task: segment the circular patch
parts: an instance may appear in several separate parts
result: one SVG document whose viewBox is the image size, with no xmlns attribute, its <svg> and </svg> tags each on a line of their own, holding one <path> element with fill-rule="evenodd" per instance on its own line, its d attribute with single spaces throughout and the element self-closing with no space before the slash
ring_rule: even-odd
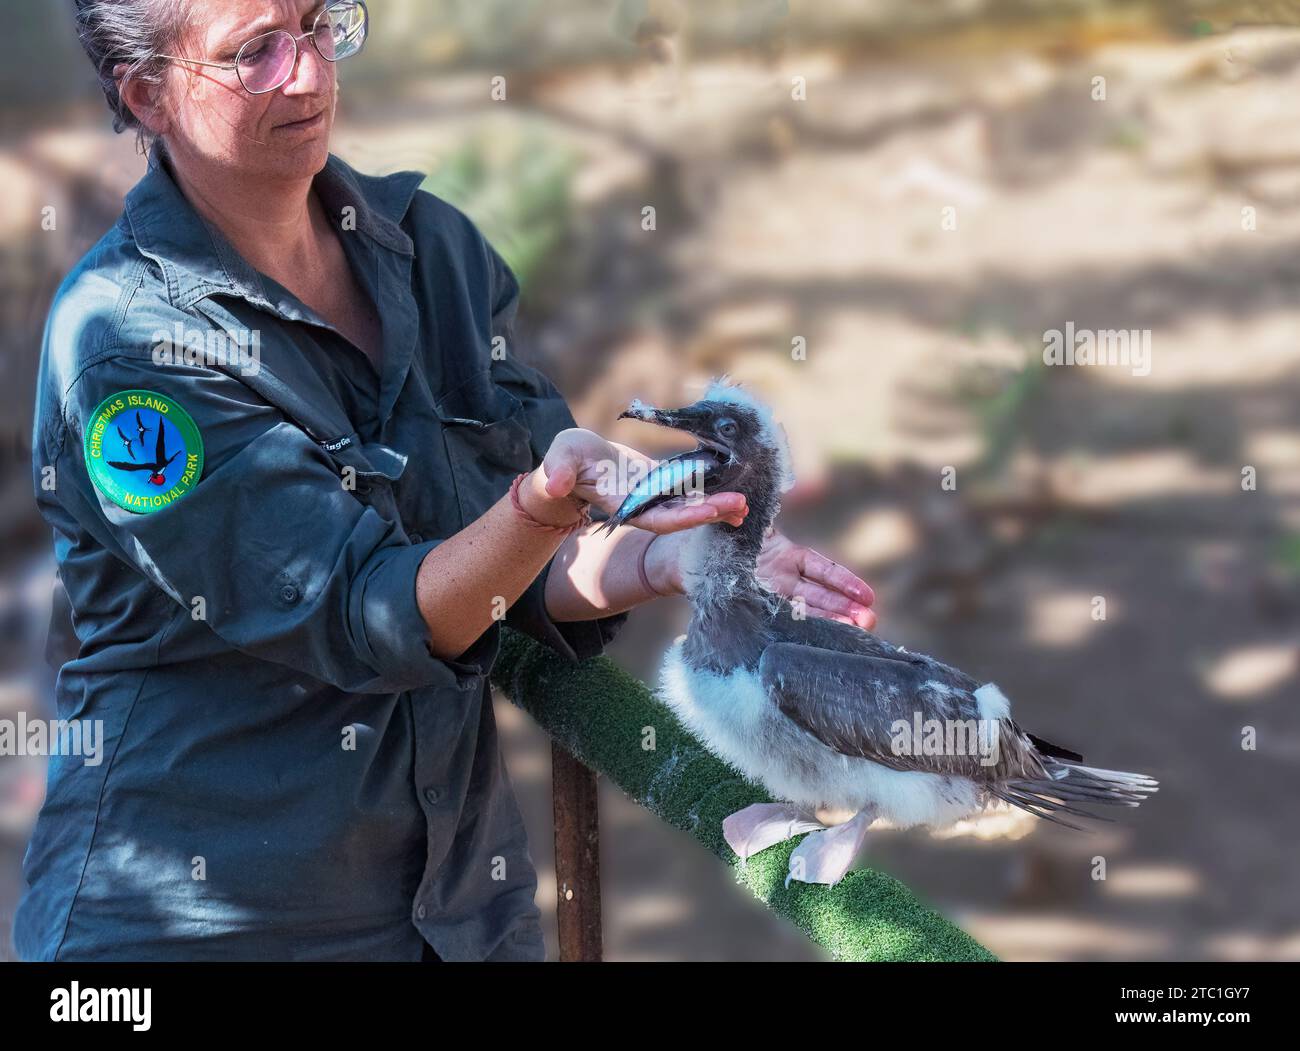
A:
<svg viewBox="0 0 1300 1051">
<path fill-rule="evenodd" d="M 106 398 L 95 410 L 86 427 L 84 441 L 86 465 L 93 484 L 114 503 L 131 512 L 145 514 L 159 511 L 187 495 L 197 483 L 203 470 L 203 446 L 198 427 L 188 413 L 174 400 L 151 391 L 127 390 Z"/>
</svg>

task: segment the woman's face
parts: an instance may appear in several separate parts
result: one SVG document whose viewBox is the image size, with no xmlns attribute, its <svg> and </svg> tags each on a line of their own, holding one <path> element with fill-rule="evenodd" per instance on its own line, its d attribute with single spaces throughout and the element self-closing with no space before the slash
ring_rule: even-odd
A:
<svg viewBox="0 0 1300 1051">
<path fill-rule="evenodd" d="M 322 58 L 307 36 L 299 41 L 297 62 L 286 82 L 278 89 L 255 95 L 245 90 L 234 72 L 174 61 L 169 70 L 159 108 L 166 126 L 162 133 L 171 154 L 215 169 L 273 180 L 310 178 L 326 164 L 337 96 L 336 66 Z M 321 0 L 209 0 L 191 5 L 191 23 L 174 54 L 232 66 L 239 48 L 253 37 L 271 30 L 285 30 L 297 36 L 310 31 L 317 14 L 326 6 Z"/>
</svg>

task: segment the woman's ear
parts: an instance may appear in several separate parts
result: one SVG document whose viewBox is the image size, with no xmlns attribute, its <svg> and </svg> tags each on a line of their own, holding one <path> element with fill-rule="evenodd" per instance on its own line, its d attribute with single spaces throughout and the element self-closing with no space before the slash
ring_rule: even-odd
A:
<svg viewBox="0 0 1300 1051">
<path fill-rule="evenodd" d="M 171 122 L 169 110 L 164 103 L 165 95 L 164 85 L 147 81 L 141 78 L 126 75 L 129 67 L 119 63 L 112 72 L 119 85 L 119 91 L 124 102 L 139 121 L 155 136 L 160 136 L 170 131 Z"/>
</svg>

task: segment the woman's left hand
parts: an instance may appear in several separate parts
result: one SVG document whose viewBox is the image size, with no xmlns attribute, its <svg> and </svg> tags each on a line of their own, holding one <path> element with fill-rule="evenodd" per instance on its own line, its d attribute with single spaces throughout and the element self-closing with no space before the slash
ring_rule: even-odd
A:
<svg viewBox="0 0 1300 1051">
<path fill-rule="evenodd" d="M 802 598 L 810 615 L 851 623 L 866 630 L 873 630 L 878 620 L 872 608 L 875 597 L 871 587 L 849 570 L 808 547 L 795 543 L 772 527 L 767 535 L 757 561 L 757 576 L 773 590 L 790 600 Z"/>
</svg>

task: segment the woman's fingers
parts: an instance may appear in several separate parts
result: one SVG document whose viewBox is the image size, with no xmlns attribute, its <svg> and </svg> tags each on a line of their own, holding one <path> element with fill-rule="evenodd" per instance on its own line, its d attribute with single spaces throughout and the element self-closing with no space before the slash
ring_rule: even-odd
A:
<svg viewBox="0 0 1300 1051">
<path fill-rule="evenodd" d="M 598 434 L 581 428 L 569 428 L 556 435 L 543 460 L 541 470 L 545 480 L 544 491 L 549 498 L 558 499 L 568 496 L 587 501 L 611 513 L 621 501 L 615 494 L 603 492 L 602 481 L 624 453 Z"/>
<path fill-rule="evenodd" d="M 875 613 L 865 605 L 852 599 L 843 593 L 829 588 L 803 577 L 794 585 L 792 597 L 803 598 L 809 613 L 831 619 L 841 620 L 869 630 L 875 625 L 877 619 Z"/>
<path fill-rule="evenodd" d="M 810 604 L 807 608 L 809 614 L 820 618 L 834 620 L 853 625 L 867 631 L 872 631 L 876 626 L 878 619 L 875 612 L 864 607 L 858 607 L 854 614 L 848 615 L 830 610 L 823 607 L 816 607 Z"/>
<path fill-rule="evenodd" d="M 867 630 L 873 630 L 879 619 L 871 607 L 875 600 L 874 592 L 866 582 L 848 569 L 810 548 L 798 547 L 798 568 L 802 578 L 795 591 L 803 595 L 810 611 L 815 615 L 850 623 Z"/>
<path fill-rule="evenodd" d="M 569 495 L 572 491 L 577 479 L 577 471 L 567 462 L 560 462 L 548 467 L 544 466 L 544 471 L 546 480 L 544 486 L 547 496 L 556 499 Z"/>
<path fill-rule="evenodd" d="M 868 610 L 863 617 L 852 618 L 809 607 L 809 611 L 811 615 L 825 619 L 838 621 L 858 627 L 868 631 L 874 630 L 877 620 L 876 615 Z"/>
<path fill-rule="evenodd" d="M 657 533 L 671 533 L 715 522 L 724 521 L 735 526 L 742 524 L 748 511 L 747 503 L 742 493 L 725 492 L 712 495 L 700 501 L 676 499 L 657 506 L 632 519 L 629 524 Z"/>
<path fill-rule="evenodd" d="M 870 607 L 875 601 L 874 591 L 864 581 L 851 571 L 805 545 L 796 544 L 778 531 L 773 529 L 765 539 L 759 562 L 760 574 L 774 590 L 790 599 L 802 599 L 811 615 L 853 624 L 866 630 L 874 630 L 878 617 Z"/>
<path fill-rule="evenodd" d="M 874 592 L 866 582 L 845 567 L 808 548 L 803 548 L 801 554 L 800 572 L 805 578 L 830 590 L 848 597 L 865 607 L 871 606 L 875 600 Z"/>
<path fill-rule="evenodd" d="M 571 494 L 577 484 L 587 456 L 587 433 L 576 428 L 559 433 L 548 450 L 540 467 L 544 478 L 544 491 L 548 497 L 558 500 Z"/>
</svg>

